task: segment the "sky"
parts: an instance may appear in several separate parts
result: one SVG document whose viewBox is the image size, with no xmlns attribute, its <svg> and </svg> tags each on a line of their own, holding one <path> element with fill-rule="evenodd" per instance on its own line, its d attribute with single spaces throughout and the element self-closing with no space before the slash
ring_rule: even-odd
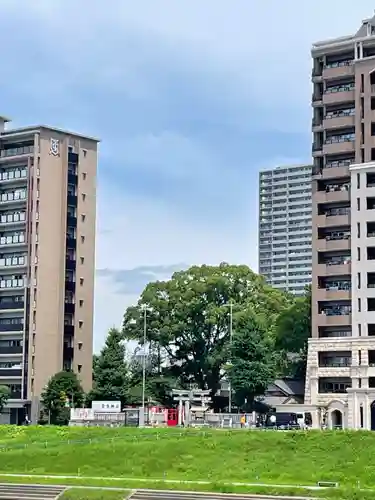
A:
<svg viewBox="0 0 375 500">
<path fill-rule="evenodd" d="M 0 0 L 2 71 L 0 82 L 0 114 L 11 117 L 15 126 L 44 123 L 101 138 L 98 172 L 98 203 L 95 306 L 95 351 L 102 346 L 108 328 L 121 325 L 125 308 L 135 302 L 148 281 L 169 278 L 173 272 L 193 264 L 244 263 L 257 270 L 257 183 L 259 170 L 283 164 L 310 162 L 311 148 L 311 67 L 310 50 L 313 42 L 353 33 L 360 27 L 362 19 L 373 16 L 374 4 L 372 0 L 304 0 L 235 0 L 77 0 Z"/>
</svg>

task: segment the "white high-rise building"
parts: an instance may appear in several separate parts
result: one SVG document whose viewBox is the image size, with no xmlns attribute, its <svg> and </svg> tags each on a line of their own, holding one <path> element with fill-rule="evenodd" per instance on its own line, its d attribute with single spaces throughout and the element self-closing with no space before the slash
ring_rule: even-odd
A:
<svg viewBox="0 0 375 500">
<path fill-rule="evenodd" d="M 312 220 L 311 197 L 312 165 L 292 165 L 261 171 L 259 175 L 259 230 L 258 234 L 259 246 L 259 273 L 263 275 L 271 286 L 297 294 L 302 294 L 306 286 L 311 283 L 312 236 L 311 227 Z"/>
</svg>

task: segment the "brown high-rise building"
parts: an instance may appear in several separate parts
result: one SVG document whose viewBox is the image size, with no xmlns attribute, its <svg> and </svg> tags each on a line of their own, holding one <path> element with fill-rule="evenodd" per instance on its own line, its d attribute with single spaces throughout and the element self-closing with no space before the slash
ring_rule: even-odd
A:
<svg viewBox="0 0 375 500">
<path fill-rule="evenodd" d="M 375 428 L 375 414 L 373 402 L 375 398 L 375 167 L 375 17 L 364 21 L 355 35 L 316 43 L 312 46 L 313 70 L 312 74 L 313 90 L 312 100 L 313 114 L 313 155 L 314 165 L 312 195 L 312 336 L 309 345 L 305 403 L 327 408 L 328 426 Z"/>
<path fill-rule="evenodd" d="M 6 127 L 7 119 L 0 117 L 0 385 L 8 386 L 11 394 L 7 407 L 1 415 L 1 422 L 18 423 L 24 418 L 25 410 L 35 420 L 41 393 L 52 374 L 64 369 L 72 369 L 77 373 L 85 390 L 90 389 L 92 377 L 93 325 L 97 152 L 98 140 L 47 126 L 33 126 L 14 129 Z"/>
</svg>

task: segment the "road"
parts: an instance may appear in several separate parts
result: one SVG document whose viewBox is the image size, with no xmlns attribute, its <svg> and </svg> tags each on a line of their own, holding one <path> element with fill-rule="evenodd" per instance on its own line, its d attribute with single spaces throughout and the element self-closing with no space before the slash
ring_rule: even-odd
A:
<svg viewBox="0 0 375 500">
<path fill-rule="evenodd" d="M 250 495 L 214 493 L 207 493 L 187 492 L 168 490 L 149 490 L 144 489 L 140 490 L 136 490 L 133 494 L 130 495 L 129 500 L 276 500 L 273 496 L 263 496 L 258 495 L 254 496 Z M 290 497 L 275 497 L 285 500 L 301 500 L 305 497 Z"/>
<path fill-rule="evenodd" d="M 4 484 L 0 484 L 0 500 L 54 500 L 67 488 L 60 486 L 24 484 L 26 485 L 10 484 L 12 483 L 6 484 L 2 483 Z"/>
</svg>

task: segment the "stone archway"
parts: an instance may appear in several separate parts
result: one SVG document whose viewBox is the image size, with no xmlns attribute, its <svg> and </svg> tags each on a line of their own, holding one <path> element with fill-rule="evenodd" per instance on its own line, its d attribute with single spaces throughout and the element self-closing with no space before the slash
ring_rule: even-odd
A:
<svg viewBox="0 0 375 500">
<path fill-rule="evenodd" d="M 330 418 L 331 424 L 331 428 L 334 429 L 342 429 L 343 427 L 343 415 L 341 411 L 337 409 L 336 409 L 332 411 L 331 410 Z"/>
</svg>

